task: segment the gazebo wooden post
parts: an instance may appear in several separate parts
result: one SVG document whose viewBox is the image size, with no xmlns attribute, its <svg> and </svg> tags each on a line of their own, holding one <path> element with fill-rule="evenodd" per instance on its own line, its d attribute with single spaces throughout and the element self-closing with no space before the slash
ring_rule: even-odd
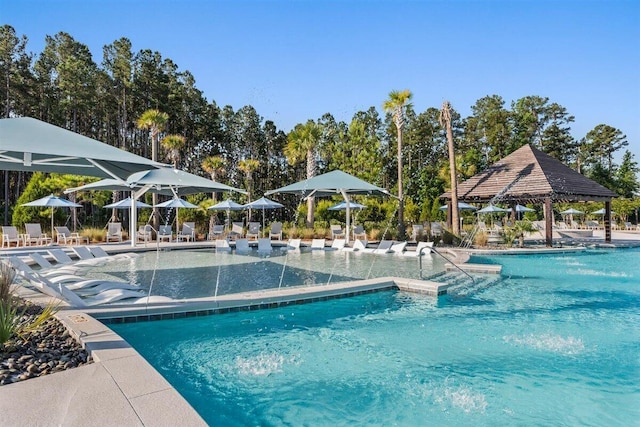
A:
<svg viewBox="0 0 640 427">
<path fill-rule="evenodd" d="M 545 238 L 547 247 L 552 247 L 553 243 L 553 215 L 551 198 L 548 197 L 544 199 L 544 206 L 545 228 Z"/>
<path fill-rule="evenodd" d="M 609 201 L 605 201 L 604 205 L 605 211 L 604 218 L 605 238 L 605 242 L 610 243 L 611 241 L 611 200 L 607 200 Z"/>
<path fill-rule="evenodd" d="M 447 202 L 447 212 L 446 219 L 447 227 L 450 231 L 452 228 L 452 202 L 453 201 L 449 200 Z"/>
</svg>

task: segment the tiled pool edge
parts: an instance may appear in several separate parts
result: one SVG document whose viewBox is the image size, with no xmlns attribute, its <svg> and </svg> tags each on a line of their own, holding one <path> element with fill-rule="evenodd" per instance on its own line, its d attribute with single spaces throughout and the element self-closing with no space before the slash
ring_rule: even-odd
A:
<svg viewBox="0 0 640 427">
<path fill-rule="evenodd" d="M 310 303 L 348 297 L 393 289 L 437 297 L 446 294 L 449 284 L 423 280 L 387 277 L 347 282 L 343 282 L 320 286 L 306 286 L 282 288 L 225 295 L 217 297 L 200 298 L 177 302 L 167 303 L 150 303 L 148 307 L 142 304 L 116 305 L 92 308 L 84 308 L 83 311 L 105 323 L 120 323 L 193 317 L 240 311 L 247 311 L 274 308 L 285 306 Z"/>
</svg>

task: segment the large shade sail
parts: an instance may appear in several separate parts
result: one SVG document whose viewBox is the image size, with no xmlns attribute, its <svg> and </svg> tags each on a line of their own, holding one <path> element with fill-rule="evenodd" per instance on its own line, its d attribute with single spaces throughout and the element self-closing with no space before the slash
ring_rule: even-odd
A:
<svg viewBox="0 0 640 427">
<path fill-rule="evenodd" d="M 0 170 L 37 171 L 125 179 L 133 173 L 158 167 L 163 165 L 90 138 L 33 118 L 24 117 L 18 118 L 0 119 Z"/>
</svg>

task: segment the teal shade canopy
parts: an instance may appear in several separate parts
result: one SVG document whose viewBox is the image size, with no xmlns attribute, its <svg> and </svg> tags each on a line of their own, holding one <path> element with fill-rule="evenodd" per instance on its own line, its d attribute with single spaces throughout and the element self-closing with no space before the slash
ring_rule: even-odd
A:
<svg viewBox="0 0 640 427">
<path fill-rule="evenodd" d="M 273 190 L 266 192 L 265 195 L 280 193 L 289 193 L 298 194 L 304 197 L 310 196 L 329 196 L 342 194 L 342 192 L 349 194 L 366 194 L 391 195 L 388 191 L 349 174 L 339 170 L 330 172 Z"/>
<path fill-rule="evenodd" d="M 37 171 L 99 177 L 124 179 L 133 173 L 164 166 L 161 164 L 82 135 L 30 117 L 0 119 L 0 170 Z"/>
</svg>

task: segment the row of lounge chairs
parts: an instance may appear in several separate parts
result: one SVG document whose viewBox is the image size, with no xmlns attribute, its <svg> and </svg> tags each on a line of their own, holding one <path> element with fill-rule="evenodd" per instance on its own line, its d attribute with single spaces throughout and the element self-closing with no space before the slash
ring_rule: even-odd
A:
<svg viewBox="0 0 640 427">
<path fill-rule="evenodd" d="M 389 240 L 383 240 L 375 247 L 369 248 L 366 240 L 356 240 L 352 246 L 346 246 L 346 239 L 333 239 L 331 246 L 326 246 L 326 239 L 312 239 L 310 246 L 311 250 L 344 251 L 379 254 L 394 254 L 412 256 L 417 256 L 423 248 L 429 248 L 433 247 L 433 242 L 419 242 L 415 251 L 405 251 L 408 242 L 400 242 Z M 271 238 L 259 238 L 257 247 L 258 253 L 270 253 L 272 249 Z M 245 238 L 237 238 L 234 247 L 237 253 L 247 253 L 250 249 L 249 240 Z M 215 246 L 217 251 L 231 251 L 232 247 L 227 239 L 217 239 Z M 288 240 L 287 249 L 298 250 L 303 246 L 300 238 Z"/>
<path fill-rule="evenodd" d="M 2 226 L 2 248 L 6 247 L 10 247 L 13 242 L 17 246 L 46 245 L 52 243 L 52 238 L 42 232 L 41 225 L 37 223 L 29 223 L 25 225 L 25 233 L 20 233 L 16 226 Z M 56 243 L 65 245 L 74 244 L 89 243 L 88 238 L 83 236 L 76 232 L 72 232 L 65 226 L 55 227 L 54 228 L 56 234 L 55 239 Z"/>
<path fill-rule="evenodd" d="M 137 285 L 116 280 L 88 279 L 83 276 L 86 272 L 86 268 L 119 259 L 137 256 L 136 254 L 129 254 L 109 255 L 101 247 L 80 247 L 72 248 L 79 260 L 74 260 L 61 249 L 51 249 L 46 252 L 48 256 L 38 252 L 31 253 L 29 257 L 32 262 L 38 264 L 40 268 L 35 270 L 23 260 L 15 256 L 9 257 L 8 261 L 18 273 L 25 280 L 35 289 L 45 294 L 66 301 L 74 307 L 87 307 L 127 299 L 135 298 L 137 302 L 144 300 L 146 295 Z M 50 258 L 55 260 L 55 264 L 51 262 Z"/>
</svg>

